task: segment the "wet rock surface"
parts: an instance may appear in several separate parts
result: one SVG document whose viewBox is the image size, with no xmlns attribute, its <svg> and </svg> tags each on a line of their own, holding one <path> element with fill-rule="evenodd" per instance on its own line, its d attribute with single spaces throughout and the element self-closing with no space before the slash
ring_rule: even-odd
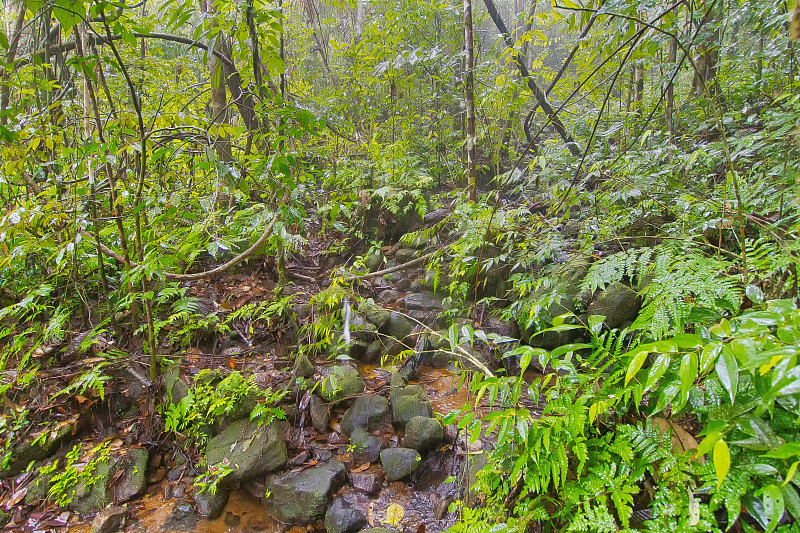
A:
<svg viewBox="0 0 800 533">
<path fill-rule="evenodd" d="M 233 469 L 225 478 L 225 483 L 235 483 L 274 471 L 283 467 L 288 460 L 286 448 L 280 424 L 275 421 L 264 427 L 247 419 L 243 419 L 233 423 L 224 431 L 209 442 L 206 452 L 206 463 L 211 466 L 222 464 L 229 465 Z"/>
<path fill-rule="evenodd" d="M 336 498 L 326 512 L 324 523 L 325 527 L 327 533 L 355 533 L 363 528 L 367 523 L 366 515 L 359 509 L 354 507 L 342 498 Z"/>
<path fill-rule="evenodd" d="M 400 480 L 411 475 L 418 466 L 421 460 L 421 456 L 417 450 L 406 448 L 390 448 L 382 451 L 380 455 L 381 463 L 386 474 L 387 481 L 391 482 Z"/>
<path fill-rule="evenodd" d="M 316 466 L 297 472 L 291 472 L 278 476 L 273 477 L 266 485 L 271 494 L 266 500 L 267 507 L 276 518 L 284 522 L 295 524 L 308 524 L 322 520 L 327 510 L 329 496 L 344 484 L 348 480 L 345 465 L 336 461 Z"/>
<path fill-rule="evenodd" d="M 373 431 L 385 420 L 388 413 L 388 401 L 384 397 L 377 395 L 367 395 L 356 398 L 351 406 L 345 413 L 341 420 L 341 429 L 346 434 L 351 434 L 355 429 L 360 428 Z"/>
</svg>

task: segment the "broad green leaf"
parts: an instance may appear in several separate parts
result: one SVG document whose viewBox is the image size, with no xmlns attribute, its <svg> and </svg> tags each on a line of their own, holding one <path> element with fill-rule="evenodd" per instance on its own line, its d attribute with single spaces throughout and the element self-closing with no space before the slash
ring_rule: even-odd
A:
<svg viewBox="0 0 800 533">
<path fill-rule="evenodd" d="M 726 344 L 723 348 L 716 364 L 716 372 L 723 386 L 729 394 L 732 403 L 734 403 L 738 385 L 739 371 L 736 359 Z"/>
<path fill-rule="evenodd" d="M 762 289 L 755 285 L 751 284 L 747 286 L 745 293 L 750 300 L 755 303 L 760 303 L 764 301 L 764 294 Z"/>
<path fill-rule="evenodd" d="M 679 373 L 681 384 L 681 391 L 680 398 L 682 403 L 684 402 L 692 385 L 697 377 L 697 372 L 698 362 L 696 352 L 691 352 L 684 355 L 681 361 Z"/>
<path fill-rule="evenodd" d="M 785 477 L 783 484 L 784 485 L 791 482 L 793 479 L 796 473 L 798 466 L 799 464 L 800 466 L 800 461 L 795 461 L 790 467 Z"/>
<path fill-rule="evenodd" d="M 53 14 L 66 31 L 79 23 L 85 17 L 85 4 L 80 0 L 54 0 Z"/>
<path fill-rule="evenodd" d="M 727 475 L 730 467 L 730 453 L 727 445 L 722 438 L 715 443 L 713 450 L 713 462 L 717 479 L 717 488 L 719 489 Z"/>
<path fill-rule="evenodd" d="M 800 443 L 794 442 L 788 442 L 780 446 L 777 450 L 770 451 L 762 456 L 766 457 L 782 459 L 787 459 L 793 457 L 800 457 Z"/>
<path fill-rule="evenodd" d="M 645 390 L 654 390 L 653 388 L 663 376 L 666 370 L 668 369 L 670 361 L 670 354 L 660 354 L 650 369 L 650 372 L 645 385 Z"/>
<path fill-rule="evenodd" d="M 781 488 L 784 498 L 784 503 L 786 508 L 795 521 L 800 521 L 800 498 L 793 484 L 785 484 Z"/>
<path fill-rule="evenodd" d="M 723 319 L 722 321 L 715 325 L 709 328 L 709 333 L 720 339 L 728 338 L 731 334 L 731 325 L 727 319 Z"/>
<path fill-rule="evenodd" d="M 722 432 L 716 431 L 711 433 L 710 433 L 699 443 L 695 453 L 694 457 L 699 457 L 711 451 L 715 444 L 719 441 L 722 436 Z"/>
<path fill-rule="evenodd" d="M 651 351 L 647 349 L 642 349 L 642 350 L 634 354 L 632 359 L 627 370 L 625 380 L 625 386 L 627 386 L 631 380 L 639 371 L 643 365 L 648 355 Z M 640 350 L 642 347 L 640 345 Z"/>
<path fill-rule="evenodd" d="M 699 371 L 702 375 L 709 371 L 713 363 L 715 363 L 718 356 L 722 349 L 722 344 L 718 342 L 712 342 L 704 347 L 701 353 L 699 364 Z"/>
<path fill-rule="evenodd" d="M 769 527 L 768 531 L 772 531 L 777 527 L 785 509 L 784 499 L 782 491 L 777 485 L 771 484 L 764 489 L 763 498 L 763 505 L 764 511 L 769 520 Z"/>
<path fill-rule="evenodd" d="M 679 334 L 672 339 L 676 344 L 679 349 L 685 350 L 689 350 L 699 348 L 702 346 L 702 340 L 700 336 L 696 334 Z"/>
</svg>

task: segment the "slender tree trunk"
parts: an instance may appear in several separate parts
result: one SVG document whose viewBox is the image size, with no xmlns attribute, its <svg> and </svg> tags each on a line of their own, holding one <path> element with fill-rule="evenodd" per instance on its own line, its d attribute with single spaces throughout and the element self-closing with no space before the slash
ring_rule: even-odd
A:
<svg viewBox="0 0 800 533">
<path fill-rule="evenodd" d="M 468 183 L 469 197 L 470 201 L 475 202 L 477 197 L 476 168 L 475 110 L 474 95 L 474 70 L 473 37 L 472 5 L 471 0 L 464 0 L 464 30 L 466 55 L 465 68 L 466 125 L 467 157 Z"/>
<path fill-rule="evenodd" d="M 676 138 L 676 130 L 674 116 L 674 84 L 671 78 L 668 82 L 666 98 L 665 111 L 666 125 L 670 137 L 674 142 Z M 674 67 L 677 57 L 677 41 L 673 39 L 669 42 L 668 59 L 668 64 Z"/>
<path fill-rule="evenodd" d="M 640 64 L 636 66 L 635 73 L 636 82 L 635 83 L 635 112 L 638 120 L 640 120 L 643 115 L 644 95 L 644 87 L 645 79 L 644 66 Z"/>
<path fill-rule="evenodd" d="M 9 34 L 12 39 L 9 46 L 5 61 L 8 64 L 12 63 L 15 59 L 21 37 L 21 32 L 24 21 L 26 6 L 24 0 L 19 0 L 19 9 L 13 31 L 13 35 Z M 8 122 L 7 114 L 10 97 L 10 85 L 8 77 L 8 73 L 4 67 L 2 70 L 2 92 L 0 95 L 0 111 L 4 111 L 0 118 L 0 123 L 5 126 Z"/>
<path fill-rule="evenodd" d="M 504 40 L 511 51 L 515 63 L 522 77 L 525 78 L 528 86 L 541 107 L 552 123 L 572 154 L 577 157 L 581 156 L 582 152 L 578 144 L 566 130 L 563 124 L 551 106 L 545 94 L 535 82 L 531 76 L 525 63 L 525 59 L 521 56 L 520 52 L 513 47 L 514 43 L 506 26 L 499 14 L 493 0 L 484 0 L 487 9 L 496 26 L 503 36 Z"/>
<path fill-rule="evenodd" d="M 356 18 L 355 22 L 354 43 L 357 45 L 361 41 L 363 33 L 364 9 L 363 2 L 364 4 L 364 0 L 356 0 Z"/>
</svg>

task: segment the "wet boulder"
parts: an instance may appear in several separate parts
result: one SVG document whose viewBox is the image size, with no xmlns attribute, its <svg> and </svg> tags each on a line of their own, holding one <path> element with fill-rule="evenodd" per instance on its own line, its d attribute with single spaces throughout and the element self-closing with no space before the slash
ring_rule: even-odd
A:
<svg viewBox="0 0 800 533">
<path fill-rule="evenodd" d="M 276 420 L 264 426 L 244 418 L 233 423 L 220 434 L 215 437 L 208 443 L 206 451 L 206 464 L 211 467 L 226 461 L 233 469 L 224 479 L 225 484 L 232 484 L 269 473 L 285 466 L 288 459 L 286 447 L 282 435 L 282 425 Z"/>
<path fill-rule="evenodd" d="M 162 526 L 162 531 L 166 532 L 179 531 L 195 531 L 200 520 L 199 516 L 190 501 L 183 499 L 178 499 L 174 504 L 170 514 Z"/>
<path fill-rule="evenodd" d="M 270 495 L 265 502 L 269 511 L 280 521 L 295 524 L 308 524 L 322 520 L 325 515 L 329 496 L 346 483 L 347 475 L 345 466 L 340 462 L 332 461 L 297 472 L 290 472 L 271 478 L 266 485 Z"/>
<path fill-rule="evenodd" d="M 106 458 L 97 458 L 84 468 L 94 468 L 90 476 L 82 477 L 72 491 L 72 498 L 68 506 L 72 510 L 82 514 L 87 514 L 99 511 L 111 503 L 119 503 L 142 495 L 146 488 L 145 472 L 147 468 L 148 458 L 147 450 L 140 448 L 124 448 L 111 451 Z"/>
<path fill-rule="evenodd" d="M 213 493 L 209 490 L 205 490 L 200 492 L 195 491 L 194 498 L 196 507 L 199 515 L 204 519 L 209 520 L 213 520 L 221 515 L 227 503 L 230 496 L 230 490 L 219 486 Z"/>
<path fill-rule="evenodd" d="M 31 462 L 44 460 L 54 454 L 65 440 L 72 432 L 72 425 L 68 423 L 59 424 L 54 430 L 44 430 L 49 432 L 45 437 L 32 440 L 23 440 L 11 443 L 11 455 L 9 460 L 5 466 L 0 466 L 0 477 L 4 478 L 8 477 L 12 477 L 22 472 Z"/>
<path fill-rule="evenodd" d="M 364 392 L 365 384 L 357 369 L 348 365 L 337 365 L 327 370 L 327 374 L 317 388 L 317 392 L 322 399 L 329 403 L 338 402 L 348 397 L 357 395 Z"/>
<path fill-rule="evenodd" d="M 611 329 L 618 329 L 624 327 L 636 319 L 641 308 L 641 300 L 637 292 L 627 285 L 618 282 L 614 282 L 598 295 L 597 295 L 589 307 L 588 311 L 589 315 L 601 315 L 606 317 L 604 321 L 605 325 Z"/>
<path fill-rule="evenodd" d="M 365 317 L 367 321 L 379 328 L 383 327 L 390 319 L 390 311 L 387 310 L 378 305 L 372 300 L 372 299 L 368 299 L 360 302 L 357 310 Z"/>
<path fill-rule="evenodd" d="M 391 482 L 399 480 L 411 475 L 421 462 L 421 457 L 417 450 L 406 448 L 390 448 L 382 451 L 380 455 L 382 465 L 386 474 L 387 481 Z"/>
<path fill-rule="evenodd" d="M 370 272 L 374 272 L 380 269 L 383 265 L 385 260 L 384 256 L 380 253 L 373 253 L 364 258 L 364 263 L 367 268 Z"/>
<path fill-rule="evenodd" d="M 313 364 L 307 356 L 303 355 L 298 355 L 296 359 L 294 364 L 293 371 L 294 376 L 299 377 L 308 378 L 313 376 L 315 370 Z"/>
<path fill-rule="evenodd" d="M 353 432 L 351 436 L 352 453 L 351 455 L 353 463 L 358 464 L 371 463 L 378 460 L 381 452 L 384 448 L 383 442 L 380 438 L 369 433 L 362 428 L 356 428 Z"/>
<path fill-rule="evenodd" d="M 378 494 L 382 486 L 385 476 L 381 470 L 366 470 L 368 471 L 356 472 L 350 472 L 348 475 L 350 485 L 357 491 L 372 495 Z"/>
<path fill-rule="evenodd" d="M 383 396 L 375 395 L 365 395 L 357 398 L 343 416 L 340 424 L 342 432 L 349 435 L 357 428 L 363 428 L 369 431 L 375 430 L 386 417 L 388 413 L 388 401 Z"/>
<path fill-rule="evenodd" d="M 416 416 L 409 421 L 405 427 L 405 446 L 416 450 L 421 453 L 425 453 L 436 448 L 443 442 L 444 436 L 442 426 L 438 420 L 421 416 Z"/>
<path fill-rule="evenodd" d="M 127 508 L 123 506 L 112 506 L 100 511 L 93 520 L 91 526 L 91 533 L 114 533 L 123 529 L 128 512 Z"/>
<path fill-rule="evenodd" d="M 330 406 L 324 402 L 316 395 L 312 395 L 309 402 L 309 408 L 313 427 L 315 428 L 318 433 L 326 433 L 329 429 L 331 418 Z"/>
<path fill-rule="evenodd" d="M 422 385 L 409 385 L 404 387 L 396 387 L 391 390 L 390 396 L 393 424 L 397 427 L 403 428 L 413 418 L 417 416 L 432 417 L 432 409 L 426 391 Z"/>
<path fill-rule="evenodd" d="M 326 512 L 324 524 L 327 533 L 355 533 L 362 529 L 367 523 L 367 519 L 364 513 L 359 509 L 354 507 L 342 498 L 336 498 Z"/>
<path fill-rule="evenodd" d="M 399 248 L 395 253 L 395 261 L 399 264 L 403 264 L 411 261 L 417 258 L 419 254 L 418 250 L 411 248 Z"/>
<path fill-rule="evenodd" d="M 591 265 L 591 259 L 581 256 L 577 256 L 561 264 L 552 275 L 555 281 L 553 286 L 536 291 L 526 298 L 525 308 L 528 308 L 538 303 L 550 293 L 557 295 L 546 309 L 546 316 L 552 318 L 568 313 L 580 315 L 586 310 L 591 300 L 591 293 L 582 289 L 582 282 L 588 272 Z M 582 334 L 581 330 L 572 330 L 546 333 L 539 336 L 534 328 L 527 328 L 527 313 L 520 315 L 525 322 L 519 322 L 521 339 L 532 346 L 551 350 L 563 345 L 578 342 Z"/>
<path fill-rule="evenodd" d="M 401 313 L 392 311 L 390 314 L 390 319 L 382 328 L 382 333 L 401 341 L 410 335 L 416 326 L 417 325 L 415 321 Z"/>
</svg>

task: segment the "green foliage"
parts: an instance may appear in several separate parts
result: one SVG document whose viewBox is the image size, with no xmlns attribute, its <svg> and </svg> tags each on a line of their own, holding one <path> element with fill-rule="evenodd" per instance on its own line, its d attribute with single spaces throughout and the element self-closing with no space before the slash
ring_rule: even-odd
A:
<svg viewBox="0 0 800 533">
<path fill-rule="evenodd" d="M 60 467 L 57 459 L 51 466 L 40 469 L 39 475 L 43 477 L 53 473 L 48 491 L 48 499 L 59 507 L 65 507 L 72 501 L 79 486 L 90 488 L 96 483 L 95 474 L 99 465 L 108 462 L 111 449 L 109 441 L 104 441 L 84 453 L 81 445 L 76 445 L 66 454 L 64 465 Z"/>
<path fill-rule="evenodd" d="M 284 395 L 285 391 L 262 390 L 251 378 L 235 370 L 226 376 L 219 371 L 203 370 L 197 375 L 188 395 L 177 404 L 172 404 L 167 408 L 165 430 L 183 434 L 202 447 L 212 435 L 214 424 L 222 420 L 234 420 L 249 415 L 251 419 L 257 420 L 262 424 L 267 424 L 274 419 L 284 419 L 285 415 L 282 409 L 275 406 Z"/>
<path fill-rule="evenodd" d="M 651 389 L 657 401 L 652 412 L 657 413 L 669 407 L 673 413 L 690 412 L 696 415 L 704 427 L 701 434 L 704 438 L 697 451 L 698 455 L 711 453 L 716 475 L 704 480 L 718 488 L 712 499 L 712 505 L 725 507 L 730 523 L 737 519 L 745 494 L 761 497 L 761 510 L 749 507 L 750 514 L 765 529 L 774 529 L 785 508 L 796 520 L 800 518 L 800 509 L 795 506 L 798 499 L 794 475 L 800 460 L 800 420 L 797 416 L 797 407 L 800 400 L 800 367 L 796 364 L 800 350 L 800 312 L 792 300 L 767 301 L 764 309 L 749 310 L 730 320 L 725 319 L 709 327 L 700 327 L 698 334 L 677 336 L 658 343 L 641 345 L 625 356 L 630 356 L 629 376 L 635 375 L 640 391 L 646 374 L 641 368 L 639 354 L 650 351 L 659 357 L 650 368 L 645 387 Z M 692 361 L 693 372 L 682 372 L 686 361 Z"/>
<path fill-rule="evenodd" d="M 651 248 L 625 250 L 603 259 L 593 264 L 583 284 L 583 288 L 593 291 L 617 281 L 628 280 L 638 282 L 645 305 L 631 329 L 647 328 L 653 338 L 657 339 L 669 333 L 682 332 L 691 316 L 718 317 L 727 312 L 735 312 L 740 306 L 743 295 L 740 285 L 740 277 L 725 274 L 733 268 L 733 263 L 702 252 L 697 246 L 685 247 L 685 241 L 678 244 L 670 242 Z"/>
</svg>

